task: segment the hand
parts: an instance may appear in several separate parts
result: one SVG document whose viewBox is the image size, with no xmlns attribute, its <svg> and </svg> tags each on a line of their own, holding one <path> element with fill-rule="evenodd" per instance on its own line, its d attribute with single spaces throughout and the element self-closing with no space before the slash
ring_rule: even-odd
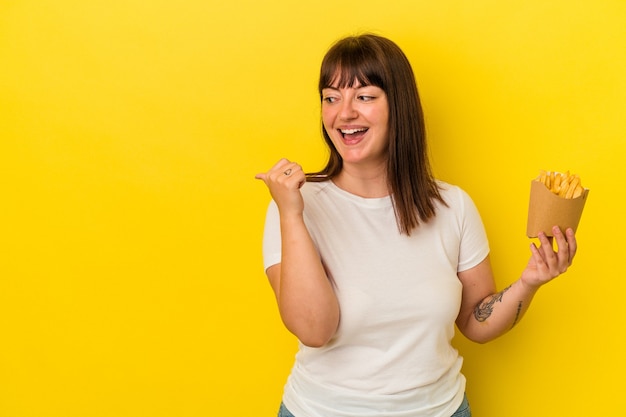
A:
<svg viewBox="0 0 626 417">
<path fill-rule="evenodd" d="M 548 238 L 544 233 L 540 233 L 538 237 L 541 243 L 539 248 L 533 243 L 531 246 L 531 257 L 526 268 L 523 272 L 520 280 L 525 284 L 531 287 L 536 288 L 550 281 L 566 271 L 572 262 L 577 250 L 577 245 L 574 232 L 571 228 L 567 228 L 565 236 L 558 226 L 554 226 L 552 230 L 558 248 L 554 251 L 552 238 Z"/>
<path fill-rule="evenodd" d="M 292 213 L 297 214 L 301 214 L 304 208 L 304 203 L 299 189 L 302 187 L 306 180 L 305 175 L 300 165 L 283 158 L 276 163 L 268 172 L 256 174 L 255 178 L 264 181 L 278 207 L 281 214 Z"/>
</svg>

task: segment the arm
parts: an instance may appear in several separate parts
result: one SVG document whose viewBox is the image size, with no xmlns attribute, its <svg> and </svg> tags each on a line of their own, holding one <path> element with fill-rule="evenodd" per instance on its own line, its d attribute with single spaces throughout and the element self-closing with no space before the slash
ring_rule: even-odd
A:
<svg viewBox="0 0 626 417">
<path fill-rule="evenodd" d="M 522 317 L 527 310 L 535 294 L 541 286 L 566 271 L 571 264 L 577 248 L 574 232 L 569 228 L 565 235 L 556 226 L 553 230 L 558 249 L 554 250 L 551 241 L 543 233 L 539 237 L 541 244 L 539 248 L 531 244 L 531 257 L 520 278 L 502 291 L 496 293 L 492 271 L 488 257 L 475 267 L 457 274 L 463 285 L 462 302 L 460 312 L 456 322 L 460 331 L 471 340 L 482 343 L 492 340 L 509 331 Z"/>
<path fill-rule="evenodd" d="M 326 274 L 317 251 L 304 222 L 303 215 L 304 203 L 299 189 L 305 181 L 304 173 L 298 165 L 283 159 L 266 173 L 259 174 L 255 177 L 264 181 L 279 209 L 281 233 L 282 255 L 281 263 L 269 267 L 266 272 L 276 297 L 281 317 L 285 325 L 303 344 L 314 347 L 320 347 L 327 343 L 337 330 L 339 319 L 339 304 L 331 283 Z"/>
</svg>

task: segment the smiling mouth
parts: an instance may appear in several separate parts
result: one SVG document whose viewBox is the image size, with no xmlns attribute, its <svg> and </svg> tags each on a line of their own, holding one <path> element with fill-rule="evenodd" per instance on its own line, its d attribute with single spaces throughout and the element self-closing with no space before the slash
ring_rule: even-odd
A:
<svg viewBox="0 0 626 417">
<path fill-rule="evenodd" d="M 360 128 L 356 129 L 339 129 L 339 131 L 342 135 L 343 137 L 347 139 L 352 138 L 359 136 L 360 136 L 366 132 L 367 132 L 368 128 Z"/>
</svg>

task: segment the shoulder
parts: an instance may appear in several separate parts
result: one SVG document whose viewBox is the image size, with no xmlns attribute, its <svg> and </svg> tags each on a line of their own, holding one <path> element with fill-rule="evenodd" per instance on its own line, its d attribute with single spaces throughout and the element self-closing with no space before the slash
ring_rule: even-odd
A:
<svg viewBox="0 0 626 417">
<path fill-rule="evenodd" d="M 325 194 L 329 192 L 329 188 L 332 184 L 331 181 L 325 181 L 321 182 L 307 182 L 302 186 L 301 191 L 304 197 L 313 197 L 320 194 Z"/>
<path fill-rule="evenodd" d="M 441 197 L 445 202 L 448 207 L 455 208 L 462 208 L 469 204 L 473 204 L 472 200 L 468 193 L 463 189 L 457 185 L 451 184 L 437 179 L 437 184 L 439 188 Z"/>
</svg>

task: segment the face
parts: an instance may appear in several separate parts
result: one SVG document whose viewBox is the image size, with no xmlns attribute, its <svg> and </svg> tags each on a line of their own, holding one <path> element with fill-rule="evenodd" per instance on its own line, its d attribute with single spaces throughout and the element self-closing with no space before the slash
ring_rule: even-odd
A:
<svg viewBox="0 0 626 417">
<path fill-rule="evenodd" d="M 330 87 L 322 90 L 322 119 L 325 129 L 343 160 L 344 164 L 380 164 L 385 163 L 388 155 L 388 127 L 389 111 L 387 97 L 385 93 L 381 88 L 369 85 L 363 86 L 357 84 L 352 87 L 340 88 Z"/>
</svg>

